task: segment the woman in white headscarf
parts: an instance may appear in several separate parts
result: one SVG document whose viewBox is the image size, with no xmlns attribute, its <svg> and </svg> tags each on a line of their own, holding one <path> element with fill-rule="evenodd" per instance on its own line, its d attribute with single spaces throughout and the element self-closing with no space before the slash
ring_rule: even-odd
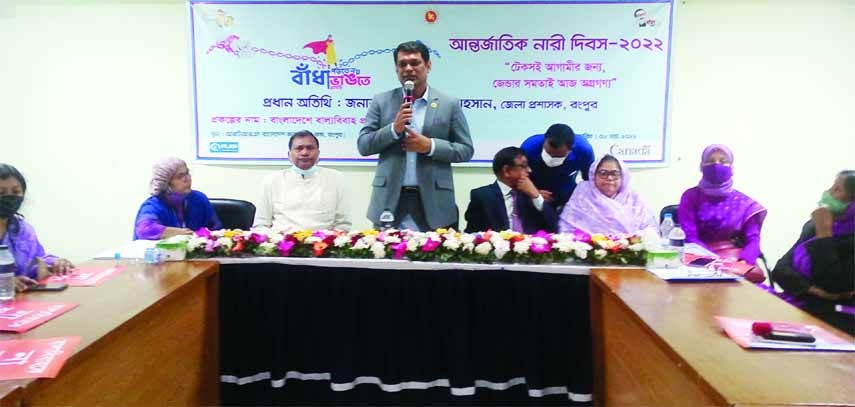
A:
<svg viewBox="0 0 855 407">
<path fill-rule="evenodd" d="M 560 217 L 559 230 L 563 233 L 573 233 L 578 230 L 590 234 L 633 234 L 642 233 L 646 229 L 654 230 L 657 226 L 655 216 L 639 195 L 629 188 L 630 173 L 623 162 L 614 156 L 606 154 L 590 165 L 588 181 L 584 181 L 577 186 L 568 202 L 563 209 Z"/>
<path fill-rule="evenodd" d="M 141 206 L 136 217 L 134 233 L 134 239 L 142 239 L 153 240 L 184 234 L 190 234 L 194 231 L 206 227 L 210 229 L 220 229 L 222 225 L 206 195 L 200 192 L 191 189 L 192 181 L 187 165 L 183 160 L 176 158 L 167 158 L 160 161 L 153 166 L 151 185 L 151 196 Z"/>
</svg>

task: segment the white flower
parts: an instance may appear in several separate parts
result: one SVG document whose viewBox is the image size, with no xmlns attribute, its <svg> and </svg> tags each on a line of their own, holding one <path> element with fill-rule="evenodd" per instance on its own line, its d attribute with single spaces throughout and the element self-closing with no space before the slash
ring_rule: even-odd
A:
<svg viewBox="0 0 855 407">
<path fill-rule="evenodd" d="M 381 242 L 376 242 L 371 245 L 371 250 L 374 256 L 374 258 L 381 259 L 379 258 L 384 258 L 386 255 L 386 246 Z"/>
<path fill-rule="evenodd" d="M 217 240 L 218 245 L 225 248 L 229 251 L 232 247 L 234 242 L 231 238 L 221 237 Z"/>
<path fill-rule="evenodd" d="M 489 239 L 491 243 L 495 246 L 500 242 L 505 241 L 502 237 L 502 233 L 492 233 L 490 239 Z"/>
<path fill-rule="evenodd" d="M 477 245 L 474 249 L 475 253 L 479 254 L 480 255 L 485 255 L 489 254 L 492 248 L 492 245 L 488 242 L 485 241 Z"/>
<path fill-rule="evenodd" d="M 340 247 L 338 248 L 344 247 L 349 244 L 350 244 L 351 240 L 351 237 L 346 235 L 342 235 L 344 236 L 338 236 L 338 237 L 334 239 L 333 243 L 335 247 Z"/>
<path fill-rule="evenodd" d="M 304 239 L 304 243 L 307 244 L 312 244 L 317 242 L 321 242 L 323 240 L 319 237 L 315 236 L 309 236 Z"/>
<path fill-rule="evenodd" d="M 466 252 L 471 252 L 473 251 L 475 247 L 474 243 L 470 243 L 464 243 L 462 246 L 462 250 Z"/>
<path fill-rule="evenodd" d="M 371 247 L 371 245 L 367 243 L 364 237 L 359 239 L 354 243 L 353 248 L 354 250 L 358 250 L 367 249 Z"/>
<path fill-rule="evenodd" d="M 390 235 L 385 235 L 383 241 L 386 244 L 393 244 L 401 242 L 401 240 L 399 237 Z"/>
<path fill-rule="evenodd" d="M 264 242 L 259 245 L 260 251 L 261 249 L 262 254 L 270 254 L 274 253 L 277 248 L 277 244 L 276 244 L 269 242 Z"/>
<path fill-rule="evenodd" d="M 553 234 L 551 235 L 552 239 L 556 242 L 566 242 L 564 241 L 570 242 L 575 241 L 575 239 L 574 235 L 566 233 L 561 233 L 557 234 Z"/>
<path fill-rule="evenodd" d="M 411 252 L 417 251 L 420 246 L 419 241 L 420 240 L 415 239 L 411 239 L 407 241 L 407 246 L 406 251 Z"/>
<path fill-rule="evenodd" d="M 637 243 L 635 244 L 629 245 L 628 248 L 631 251 L 636 252 L 640 251 L 644 249 L 644 245 L 641 243 Z"/>
<path fill-rule="evenodd" d="M 187 252 L 191 252 L 195 250 L 200 247 L 204 247 L 207 243 L 208 242 L 208 238 L 204 237 L 197 237 L 195 236 L 189 240 L 187 244 Z"/>
<path fill-rule="evenodd" d="M 573 245 L 572 241 L 564 240 L 562 241 L 557 241 L 557 242 L 553 244 L 553 248 L 557 249 L 559 252 L 564 253 L 568 253 L 573 251 Z"/>
<path fill-rule="evenodd" d="M 574 248 L 574 253 L 576 257 L 583 260 L 587 258 L 588 254 L 588 250 L 585 250 L 579 247 L 575 247 L 577 248 Z"/>
<path fill-rule="evenodd" d="M 446 239 L 442 244 L 442 246 L 451 250 L 457 250 L 460 248 L 461 244 L 462 243 L 458 240 L 454 239 Z"/>
<path fill-rule="evenodd" d="M 460 237 L 460 241 L 465 245 L 469 243 L 474 243 L 476 236 L 472 234 L 462 234 Z"/>
<path fill-rule="evenodd" d="M 494 243 L 494 254 L 497 259 L 501 259 L 510 249 L 510 243 L 507 241 L 501 240 L 498 242 Z"/>
<path fill-rule="evenodd" d="M 589 251 L 594 248 L 593 247 L 587 243 L 578 241 L 574 241 L 573 244 L 574 251 L 580 251 L 578 250 L 587 251 L 585 252 Z"/>
<path fill-rule="evenodd" d="M 513 251 L 516 253 L 521 254 L 525 254 L 529 252 L 532 241 L 530 238 L 527 237 L 522 240 L 518 242 L 514 245 Z"/>
<path fill-rule="evenodd" d="M 225 230 L 221 229 L 219 230 L 211 231 L 211 233 L 210 233 L 212 237 L 217 237 L 215 238 L 223 237 L 225 232 Z"/>
<path fill-rule="evenodd" d="M 376 236 L 372 235 L 368 235 L 361 238 L 361 240 L 364 240 L 367 247 L 372 245 L 377 241 Z"/>
<path fill-rule="evenodd" d="M 603 249 L 598 249 L 594 251 L 594 254 L 596 258 L 600 259 L 604 258 L 607 254 L 607 251 Z"/>
<path fill-rule="evenodd" d="M 629 246 L 629 242 L 626 238 L 622 238 L 616 241 L 620 248 L 626 248 Z"/>
<path fill-rule="evenodd" d="M 284 238 L 284 235 L 277 233 L 273 233 L 268 235 L 268 241 L 271 243 L 276 244 L 280 243 Z"/>
</svg>

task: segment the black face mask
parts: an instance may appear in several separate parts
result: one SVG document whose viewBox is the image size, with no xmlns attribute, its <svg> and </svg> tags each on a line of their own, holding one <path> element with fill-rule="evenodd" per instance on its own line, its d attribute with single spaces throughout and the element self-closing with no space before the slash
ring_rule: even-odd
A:
<svg viewBox="0 0 855 407">
<path fill-rule="evenodd" d="M 9 218 L 18 212 L 23 202 L 24 197 L 20 195 L 2 195 L 0 198 L 0 218 Z"/>
</svg>

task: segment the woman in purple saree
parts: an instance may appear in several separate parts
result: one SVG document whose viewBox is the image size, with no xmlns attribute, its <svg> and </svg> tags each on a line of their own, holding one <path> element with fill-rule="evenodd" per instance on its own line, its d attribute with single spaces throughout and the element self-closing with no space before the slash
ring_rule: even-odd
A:
<svg viewBox="0 0 855 407">
<path fill-rule="evenodd" d="M 756 201 L 739 191 L 733 188 L 732 169 L 733 155 L 730 149 L 723 145 L 713 144 L 703 150 L 700 168 L 702 177 L 698 185 L 685 191 L 681 197 L 678 213 L 679 222 L 686 235 L 686 242 L 696 243 L 724 258 L 739 259 L 749 265 L 755 265 L 760 253 L 760 232 L 767 213 L 766 209 Z M 765 279 L 760 272 L 747 275 L 752 281 Z"/>
<path fill-rule="evenodd" d="M 624 233 L 635 234 L 649 228 L 655 229 L 657 225 L 655 215 L 636 193 L 629 188 L 630 174 L 625 165 L 614 156 L 606 155 L 590 165 L 588 181 L 584 181 L 577 186 L 570 199 L 561 212 L 559 227 L 560 233 L 572 233 L 577 230 L 583 231 L 589 234 L 619 234 Z"/>
<path fill-rule="evenodd" d="M 772 273 L 775 280 L 784 290 L 783 299 L 850 334 L 855 336 L 855 315 L 837 310 L 838 305 L 844 311 L 855 304 L 855 231 L 855 171 L 850 170 L 839 173 L 830 189 L 824 192 L 817 209 L 812 212 L 811 220 L 804 225 L 801 235 L 796 243 L 777 263 Z"/>
<path fill-rule="evenodd" d="M 27 222 L 19 210 L 25 199 L 27 184 L 23 175 L 12 165 L 0 163 L 0 245 L 7 246 L 15 261 L 15 287 L 17 291 L 22 291 L 50 274 L 67 274 L 74 266 L 70 261 L 47 253 L 38 238 L 33 226 Z"/>
</svg>

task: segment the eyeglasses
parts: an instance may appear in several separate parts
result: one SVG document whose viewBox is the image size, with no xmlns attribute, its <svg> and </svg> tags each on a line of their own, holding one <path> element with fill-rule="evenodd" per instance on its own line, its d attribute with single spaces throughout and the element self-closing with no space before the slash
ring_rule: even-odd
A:
<svg viewBox="0 0 855 407">
<path fill-rule="evenodd" d="M 596 173 L 597 177 L 603 179 L 608 179 L 610 178 L 619 179 L 621 178 L 621 174 L 620 170 L 598 170 Z"/>
<path fill-rule="evenodd" d="M 188 171 L 186 172 L 180 173 L 176 173 L 173 177 L 173 179 L 185 179 L 190 178 L 190 172 Z"/>
</svg>

